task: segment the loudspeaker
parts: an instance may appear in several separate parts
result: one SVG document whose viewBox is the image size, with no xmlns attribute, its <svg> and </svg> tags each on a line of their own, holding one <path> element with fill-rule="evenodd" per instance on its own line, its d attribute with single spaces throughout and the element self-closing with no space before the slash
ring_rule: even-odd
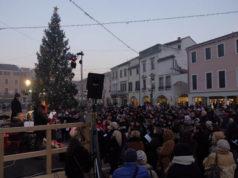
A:
<svg viewBox="0 0 238 178">
<path fill-rule="evenodd" d="M 87 88 L 88 92 L 87 96 L 88 98 L 97 99 L 101 99 L 102 97 L 103 86 L 104 80 L 104 74 L 89 73 L 88 75 L 87 84 Z"/>
</svg>

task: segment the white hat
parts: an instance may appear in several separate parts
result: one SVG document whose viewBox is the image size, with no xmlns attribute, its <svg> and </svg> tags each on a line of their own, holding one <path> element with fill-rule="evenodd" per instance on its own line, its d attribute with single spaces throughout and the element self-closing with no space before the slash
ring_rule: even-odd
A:
<svg viewBox="0 0 238 178">
<path fill-rule="evenodd" d="M 135 152 L 137 153 L 137 160 L 138 162 L 147 163 L 147 157 L 144 151 L 140 150 L 139 150 Z"/>
</svg>

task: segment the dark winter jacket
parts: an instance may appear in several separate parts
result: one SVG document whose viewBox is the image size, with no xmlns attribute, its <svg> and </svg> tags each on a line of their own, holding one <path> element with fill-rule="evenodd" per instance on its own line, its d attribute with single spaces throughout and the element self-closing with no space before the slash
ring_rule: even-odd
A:
<svg viewBox="0 0 238 178">
<path fill-rule="evenodd" d="M 168 171 L 167 176 L 166 178 L 201 178 L 203 177 L 201 172 L 197 165 L 194 163 L 193 163 L 189 165 L 176 164 L 172 164 Z"/>
<path fill-rule="evenodd" d="M 88 150 L 85 149 L 76 138 L 75 138 L 71 140 L 66 153 L 65 162 L 65 172 L 68 178 L 83 178 L 85 173 L 88 173 L 90 170 L 92 166 L 90 155 L 88 151 Z"/>
<path fill-rule="evenodd" d="M 136 170 L 136 162 L 125 162 L 123 166 L 124 167 L 119 168 L 115 170 L 112 176 L 112 178 L 132 178 Z M 150 177 L 146 168 L 142 166 L 138 166 L 138 170 L 137 173 L 136 178 L 150 178 Z"/>
<path fill-rule="evenodd" d="M 33 115 L 34 113 L 34 125 L 46 125 L 47 123 L 47 117 L 41 110 L 37 109 L 35 109 Z"/>
<path fill-rule="evenodd" d="M 17 114 L 22 112 L 21 104 L 16 98 L 12 101 L 11 106 L 12 113 L 11 118 L 12 120 L 16 115 L 17 117 Z"/>
</svg>

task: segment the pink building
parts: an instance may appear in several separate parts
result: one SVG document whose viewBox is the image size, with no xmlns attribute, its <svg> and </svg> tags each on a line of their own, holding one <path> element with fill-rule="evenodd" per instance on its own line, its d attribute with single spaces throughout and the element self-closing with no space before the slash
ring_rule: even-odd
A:
<svg viewBox="0 0 238 178">
<path fill-rule="evenodd" d="M 238 31 L 230 34 L 213 39 L 199 44 L 194 45 L 188 48 L 187 49 L 189 76 L 188 74 L 189 90 L 189 100 L 190 104 L 200 103 L 207 104 L 225 104 L 238 103 L 238 38 Z"/>
</svg>

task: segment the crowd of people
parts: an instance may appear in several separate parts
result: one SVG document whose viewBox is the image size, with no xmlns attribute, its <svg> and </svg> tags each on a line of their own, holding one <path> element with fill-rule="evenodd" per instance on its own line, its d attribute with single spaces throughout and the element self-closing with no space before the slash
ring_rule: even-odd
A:
<svg viewBox="0 0 238 178">
<path fill-rule="evenodd" d="M 237 170 L 238 156 L 238 108 L 234 107 L 207 107 L 200 105 L 187 107 L 182 105 L 175 107 L 161 104 L 157 106 L 147 104 L 139 107 L 125 106 L 119 107 L 115 106 L 111 106 L 98 110 L 96 120 L 96 126 L 98 133 L 99 148 L 101 159 L 105 165 L 107 162 L 110 166 L 110 173 L 114 178 L 122 177 L 181 178 L 193 178 L 211 177 L 211 170 L 214 175 L 214 165 L 217 166 L 220 178 L 233 178 L 238 176 Z M 90 155 L 80 144 L 77 140 L 73 139 L 69 146 L 66 159 L 66 172 L 70 172 L 73 162 L 75 163 L 75 170 L 79 168 L 83 170 L 89 171 L 92 165 Z M 71 113 L 65 112 L 57 112 L 56 117 L 59 123 L 64 123 L 66 118 L 69 122 L 84 121 L 84 115 L 82 109 L 80 113 L 75 111 Z M 44 125 L 51 122 L 50 117 L 46 115 L 44 106 L 38 105 L 34 110 L 34 121 L 35 125 Z M 18 126 L 23 120 L 21 108 L 17 94 L 12 104 L 12 124 Z M 45 136 L 43 132 L 37 132 L 35 145 L 37 149 Z M 77 149 L 82 150 L 82 154 L 74 155 L 73 152 L 77 152 Z M 79 161 L 85 160 L 80 163 L 74 161 L 76 156 Z M 86 167 L 83 163 L 87 162 Z"/>
<path fill-rule="evenodd" d="M 148 171 L 149 177 L 158 178 L 156 177 L 179 178 L 199 178 L 209 174 L 210 169 L 215 163 L 220 169 L 220 178 L 232 178 L 237 176 L 236 167 L 238 160 L 238 110 L 234 108 L 219 108 L 213 109 L 208 107 L 196 106 L 187 107 L 183 106 L 177 107 L 170 107 L 166 105 L 154 106 L 148 104 L 144 106 L 136 108 L 127 106 L 119 107 L 112 106 L 99 111 L 96 119 L 98 134 L 101 158 L 105 163 L 109 163 L 111 168 L 110 173 L 115 177 L 132 177 L 136 171 L 136 165 L 144 166 Z M 125 155 L 130 148 L 131 157 L 129 162 Z M 138 164 L 127 164 L 133 160 Z M 118 168 L 123 165 L 123 162 L 126 162 L 122 168 Z M 141 171 L 137 171 L 138 177 Z M 138 159 L 134 160 L 135 156 Z"/>
</svg>

